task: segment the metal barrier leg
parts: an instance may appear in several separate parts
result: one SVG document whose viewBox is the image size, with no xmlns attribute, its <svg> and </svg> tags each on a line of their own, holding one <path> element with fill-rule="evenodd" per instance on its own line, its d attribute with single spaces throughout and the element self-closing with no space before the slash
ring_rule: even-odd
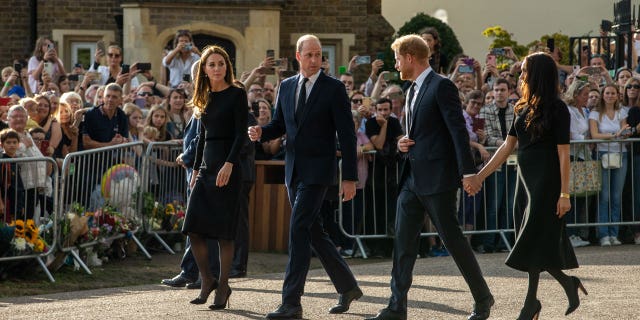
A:
<svg viewBox="0 0 640 320">
<path fill-rule="evenodd" d="M 137 244 L 138 247 L 143 253 L 147 258 L 147 259 L 151 260 L 153 258 L 135 235 L 134 233 L 132 236 L 133 241 Z"/>
<path fill-rule="evenodd" d="M 511 252 L 512 248 L 506 236 L 505 232 L 501 230 L 499 233 L 502 240 L 505 244 L 508 251 Z"/>
<path fill-rule="evenodd" d="M 55 279 L 54 278 L 48 269 L 46 265 L 42 259 L 42 257 L 36 257 L 36 259 L 44 272 L 47 276 L 49 278 L 50 282 L 55 283 Z"/>
<path fill-rule="evenodd" d="M 87 266 L 82 260 L 78 254 L 73 250 L 70 250 L 69 252 L 72 256 L 85 271 L 87 274 L 92 275 L 92 273 Z"/>
<path fill-rule="evenodd" d="M 358 246 L 358 250 L 360 250 L 361 254 L 363 259 L 368 259 L 367 255 L 362 242 L 360 238 L 361 237 L 355 237 L 355 240 Z"/>
<path fill-rule="evenodd" d="M 155 232 L 151 232 L 151 233 L 160 243 L 170 254 L 175 254 L 175 253 L 165 241 Z"/>
</svg>

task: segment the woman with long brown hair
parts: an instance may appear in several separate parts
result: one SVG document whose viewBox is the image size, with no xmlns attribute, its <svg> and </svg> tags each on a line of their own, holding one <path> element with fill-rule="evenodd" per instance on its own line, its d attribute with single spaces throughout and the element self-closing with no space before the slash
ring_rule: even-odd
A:
<svg viewBox="0 0 640 320">
<path fill-rule="evenodd" d="M 233 69 L 229 56 L 222 47 L 212 46 L 205 49 L 196 72 L 193 99 L 189 102 L 193 107 L 196 118 L 200 118 L 201 123 L 193 173 L 190 185 L 192 190 L 182 231 L 190 237 L 192 251 L 199 269 L 202 282 L 200 295 L 190 303 L 203 305 L 212 291 L 216 290 L 215 298 L 209 309 L 225 309 L 231 292 L 228 281 L 234 250 L 234 243 L 238 222 L 236 210 L 239 204 L 242 180 L 241 173 L 238 167 L 239 153 L 246 139 L 246 131 L 248 126 L 247 97 L 245 90 L 234 83 Z M 220 258 L 220 278 L 217 282 L 210 270 L 206 238 L 218 239 Z"/>
<path fill-rule="evenodd" d="M 528 273 L 529 285 L 524 304 L 518 319 L 537 319 L 540 313 L 541 305 L 537 298 L 537 291 L 540 273 L 545 270 L 561 284 L 568 298 L 569 306 L 565 314 L 571 314 L 580 304 L 578 289 L 586 293 L 580 279 L 565 274 L 562 270 L 577 268 L 578 264 L 571 244 L 565 231 L 566 223 L 564 216 L 571 208 L 569 197 L 569 166 L 570 116 L 567 106 L 559 97 L 558 71 L 555 63 L 550 55 L 543 53 L 534 53 L 525 58 L 522 67 L 521 81 L 522 97 L 515 106 L 515 117 L 507 138 L 484 168 L 477 174 L 484 180 L 499 167 L 518 146 L 518 183 L 524 185 L 518 189 L 515 196 L 514 216 L 522 215 L 521 224 L 515 218 L 517 238 L 512 251 L 505 262 L 508 266 Z"/>
</svg>

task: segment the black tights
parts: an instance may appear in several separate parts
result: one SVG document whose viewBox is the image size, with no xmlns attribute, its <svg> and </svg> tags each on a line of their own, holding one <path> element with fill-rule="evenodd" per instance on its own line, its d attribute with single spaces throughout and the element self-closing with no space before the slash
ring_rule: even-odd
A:
<svg viewBox="0 0 640 320">
<path fill-rule="evenodd" d="M 209 253 L 207 245 L 206 238 L 200 234 L 190 233 L 191 249 L 199 270 L 202 282 L 200 296 L 202 298 L 206 298 L 211 292 L 210 288 L 214 285 L 215 279 L 209 267 Z M 228 292 L 230 290 L 228 282 L 234 250 L 234 244 L 233 240 L 223 240 L 218 240 L 220 256 L 220 274 L 218 290 L 216 290 L 216 296 L 213 302 L 219 304 L 224 303 Z"/>
<path fill-rule="evenodd" d="M 535 305 L 537 300 L 537 291 L 541 269 L 531 269 L 528 271 L 529 283 L 527 294 L 525 301 L 525 307 Z M 575 289 L 572 278 L 566 275 L 562 270 L 558 269 L 547 269 L 546 271 L 554 278 L 558 281 L 565 291 L 568 297 L 574 296 L 570 294 Z"/>
</svg>

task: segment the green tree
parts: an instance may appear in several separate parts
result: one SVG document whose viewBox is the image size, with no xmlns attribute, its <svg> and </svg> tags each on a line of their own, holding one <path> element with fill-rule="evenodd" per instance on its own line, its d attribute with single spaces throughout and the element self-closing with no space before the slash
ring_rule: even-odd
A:
<svg viewBox="0 0 640 320">
<path fill-rule="evenodd" d="M 538 40 L 532 42 L 527 45 L 528 48 L 532 48 L 538 46 L 542 46 L 546 47 L 547 40 L 553 37 L 555 46 L 559 49 L 561 53 L 561 57 L 560 64 L 565 65 L 569 65 L 569 51 L 570 41 L 568 36 L 560 33 L 554 33 L 550 35 L 544 35 Z"/>
<path fill-rule="evenodd" d="M 497 25 L 488 28 L 484 30 L 482 34 L 486 37 L 494 39 L 493 40 L 488 49 L 498 48 L 511 47 L 513 51 L 518 57 L 522 57 L 528 53 L 528 46 L 519 45 L 518 42 L 512 39 L 513 35 L 501 26 Z"/>
<path fill-rule="evenodd" d="M 433 27 L 438 31 L 440 39 L 441 51 L 446 56 L 448 61 L 452 61 L 453 57 L 458 54 L 462 53 L 462 49 L 458 40 L 453 30 L 449 26 L 438 19 L 422 13 L 419 13 L 403 25 L 397 32 L 395 38 L 405 35 L 412 34 L 418 34 L 427 27 Z M 390 48 L 387 48 L 385 55 L 385 66 L 392 66 L 395 64 L 394 55 Z M 390 70 L 394 68 L 386 68 Z"/>
</svg>

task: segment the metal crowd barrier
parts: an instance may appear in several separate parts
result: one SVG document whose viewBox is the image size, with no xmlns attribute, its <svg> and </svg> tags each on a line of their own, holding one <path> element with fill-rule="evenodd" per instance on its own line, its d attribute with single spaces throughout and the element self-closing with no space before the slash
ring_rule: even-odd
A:
<svg viewBox="0 0 640 320">
<path fill-rule="evenodd" d="M 339 200 L 337 224 L 343 236 L 354 240 L 363 258 L 368 258 L 362 240 L 392 238 L 395 220 L 395 204 L 399 190 L 393 183 L 397 184 L 399 172 L 397 166 L 391 166 L 381 174 L 370 169 L 367 183 L 357 198 L 344 204 Z M 481 196 L 474 197 L 470 207 L 478 211 L 470 214 L 466 212 L 465 206 L 458 201 L 459 220 L 462 228 L 466 225 L 473 227 L 473 231 L 466 228 L 462 231 L 466 235 L 483 235 L 498 234 L 507 250 L 511 250 L 510 235 L 515 233 L 514 224 L 521 223 L 521 217 L 513 216 L 513 197 L 515 193 L 515 185 L 517 160 L 515 156 L 509 159 L 501 169 L 502 174 L 498 171 L 484 181 Z M 623 194 L 631 195 L 628 201 L 622 201 L 621 221 L 612 221 L 611 201 L 609 201 L 608 221 L 598 221 L 598 217 L 590 219 L 589 204 L 578 208 L 580 201 L 600 203 L 601 189 L 591 192 L 589 196 L 571 195 L 572 211 L 586 209 L 586 213 L 570 214 L 566 216 L 568 228 L 574 228 L 619 225 L 640 225 L 640 211 L 635 208 L 640 200 L 634 196 L 640 186 L 636 173 L 640 168 L 640 163 L 633 162 L 634 142 L 640 142 L 639 138 L 632 139 L 604 140 L 589 140 L 571 141 L 571 155 L 581 148 L 589 150 L 587 160 L 598 161 L 600 171 L 611 169 L 603 169 L 595 151 L 595 143 L 624 143 L 627 147 L 627 152 L 622 156 L 628 158 L 626 179 L 628 183 Z M 368 154 L 373 159 L 368 165 L 375 168 L 377 159 L 374 151 Z M 420 237 L 436 236 L 437 232 L 422 232 Z M 496 212 L 495 217 L 488 217 L 486 213 L 493 208 Z M 464 200 L 467 195 L 459 190 L 459 200 Z M 348 215 L 344 210 L 345 206 L 352 210 Z M 355 213 L 355 208 L 361 208 L 359 213 Z M 499 196 L 499 191 L 503 191 L 503 196 Z M 479 230 L 478 225 L 486 226 Z M 575 177 L 571 180 L 577 184 Z M 485 228 L 489 225 L 495 226 L 491 228 Z M 384 202 L 384 206 L 376 205 Z M 378 212 L 381 208 L 385 212 Z M 611 181 L 602 181 L 603 184 Z"/>
<path fill-rule="evenodd" d="M 176 163 L 176 159 L 182 152 L 182 144 L 177 142 L 152 142 L 147 146 L 144 159 L 146 165 L 142 175 L 143 179 L 142 189 L 145 194 L 141 210 L 146 232 L 151 235 L 171 254 L 176 254 L 161 236 L 181 233 L 181 225 L 186 212 L 187 186 L 185 169 Z M 153 203 L 148 202 L 149 197 L 153 198 Z"/>
<path fill-rule="evenodd" d="M 35 259 L 51 282 L 56 282 L 43 259 L 51 255 L 57 249 L 58 223 L 55 205 L 58 193 L 58 168 L 54 159 L 47 157 L 27 157 L 23 158 L 0 158 L 0 195 L 4 209 L 0 214 L 4 223 L 14 223 L 15 228 L 13 240 L 6 252 L 0 258 L 0 263 L 7 262 L 6 266 L 12 261 Z M 45 232 L 50 237 L 42 237 Z M 52 243 L 46 243 L 47 239 Z M 11 249 L 11 245 L 16 247 Z"/>
<path fill-rule="evenodd" d="M 142 222 L 138 213 L 141 211 L 141 183 L 140 172 L 145 172 L 143 142 L 132 142 L 124 144 L 76 152 L 68 154 L 63 161 L 60 178 L 60 195 L 57 210 L 61 220 L 65 222 L 68 234 L 59 233 L 58 240 L 63 259 L 68 252 L 86 273 L 91 274 L 89 268 L 80 257 L 77 251 L 82 248 L 92 248 L 99 244 L 110 244 L 113 240 L 129 237 L 135 242 L 140 250 L 151 260 L 151 256 L 136 236 L 142 228 Z M 74 230 L 74 219 L 87 219 L 90 230 L 87 234 L 88 239 L 81 239 L 79 243 Z"/>
</svg>

